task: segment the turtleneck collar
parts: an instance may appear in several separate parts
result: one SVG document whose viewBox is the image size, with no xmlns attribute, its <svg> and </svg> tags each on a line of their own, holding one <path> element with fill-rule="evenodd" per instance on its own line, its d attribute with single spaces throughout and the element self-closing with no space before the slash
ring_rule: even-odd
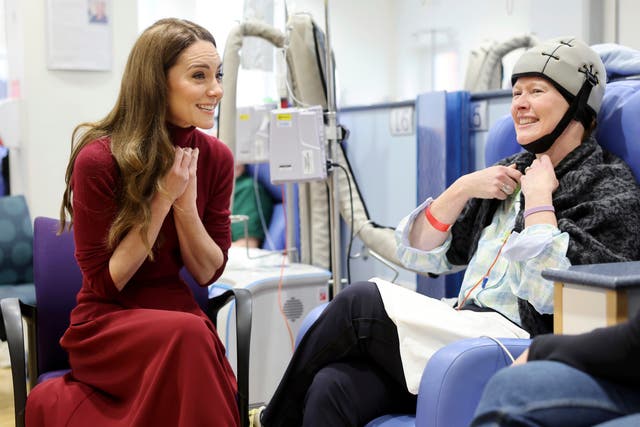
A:
<svg viewBox="0 0 640 427">
<path fill-rule="evenodd" d="M 174 145 L 181 147 L 187 147 L 192 145 L 192 136 L 196 130 L 195 126 L 185 127 L 187 128 L 180 127 L 168 122 L 167 123 L 167 128 L 170 138 Z"/>
</svg>

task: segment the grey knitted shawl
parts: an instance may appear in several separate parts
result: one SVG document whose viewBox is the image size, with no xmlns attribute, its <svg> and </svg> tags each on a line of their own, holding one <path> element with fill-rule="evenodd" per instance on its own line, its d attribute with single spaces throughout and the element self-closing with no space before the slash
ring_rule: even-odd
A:
<svg viewBox="0 0 640 427">
<path fill-rule="evenodd" d="M 555 171 L 559 186 L 552 196 L 560 231 L 569 233 L 570 238 L 567 255 L 572 265 L 636 260 L 640 259 L 640 189 L 628 165 L 618 157 L 602 149 L 593 137 L 581 144 L 558 164 Z M 467 265 L 477 247 L 481 231 L 489 224 L 501 201 L 496 199 L 471 199 L 452 228 L 452 244 L 447 254 L 448 260 L 455 265 Z M 539 314 L 528 301 L 519 300 L 519 310 L 523 328 L 529 331 L 532 336 L 552 331 L 552 316 Z M 531 153 L 523 152 L 498 162 L 504 165 L 516 163 L 518 170 L 523 171 L 536 158 Z M 521 231 L 524 226 L 522 209 L 517 215 L 514 231 Z M 525 205 L 522 195 L 521 208 Z"/>
</svg>

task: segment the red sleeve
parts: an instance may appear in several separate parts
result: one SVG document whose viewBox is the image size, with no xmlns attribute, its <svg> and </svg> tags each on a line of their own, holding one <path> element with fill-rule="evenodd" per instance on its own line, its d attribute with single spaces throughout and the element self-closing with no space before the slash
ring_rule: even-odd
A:
<svg viewBox="0 0 640 427">
<path fill-rule="evenodd" d="M 233 156 L 229 148 L 218 140 L 214 138 L 211 152 L 213 159 L 208 159 L 210 166 L 202 165 L 209 172 L 204 175 L 210 177 L 211 181 L 207 194 L 202 196 L 207 197 L 203 218 L 203 224 L 209 234 L 223 252 L 224 258 L 223 264 L 206 284 L 212 283 L 220 277 L 224 270 L 228 257 L 228 250 L 231 244 L 230 211 L 231 194 L 233 190 L 234 170 L 234 163 Z"/>
<path fill-rule="evenodd" d="M 94 293 L 104 297 L 115 297 L 118 293 L 109 271 L 109 262 L 112 252 L 107 246 L 107 236 L 116 212 L 116 196 L 115 192 L 118 185 L 118 175 L 115 161 L 111 155 L 109 144 L 107 140 L 97 140 L 82 148 L 75 161 L 71 185 L 73 193 L 73 226 L 76 249 L 75 255 L 83 276 L 83 286 L 90 288 Z"/>
</svg>

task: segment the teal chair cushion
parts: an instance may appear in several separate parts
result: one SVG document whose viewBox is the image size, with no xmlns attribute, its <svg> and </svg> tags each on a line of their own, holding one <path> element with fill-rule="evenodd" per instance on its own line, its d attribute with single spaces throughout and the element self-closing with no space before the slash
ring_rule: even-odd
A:
<svg viewBox="0 0 640 427">
<path fill-rule="evenodd" d="M 0 198 L 0 285 L 33 284 L 33 228 L 28 208 L 24 196 L 6 196 Z"/>
<path fill-rule="evenodd" d="M 23 302 L 34 306 L 36 302 L 35 289 L 33 282 L 33 226 L 25 198 L 21 195 L 0 197 L 0 299 L 9 298 L 18 298 Z M 0 312 L 0 340 L 6 340 L 3 318 Z"/>
</svg>

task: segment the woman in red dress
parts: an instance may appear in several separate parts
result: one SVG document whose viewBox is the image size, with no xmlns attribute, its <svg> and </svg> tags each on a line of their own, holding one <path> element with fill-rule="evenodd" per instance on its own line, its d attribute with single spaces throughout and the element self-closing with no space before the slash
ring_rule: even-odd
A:
<svg viewBox="0 0 640 427">
<path fill-rule="evenodd" d="M 73 133 L 74 146 L 66 174 L 66 187 L 61 212 L 63 225 L 68 211 L 72 218 L 77 260 L 83 275 L 83 284 L 61 345 L 67 350 L 72 371 L 66 376 L 43 382 L 28 395 L 26 418 L 27 426 L 237 426 L 239 422 L 235 378 L 213 324 L 201 310 L 179 273 L 183 265 L 203 287 L 217 278 L 224 269 L 230 244 L 229 207 L 233 183 L 233 157 L 226 145 L 195 128 L 211 128 L 214 123 L 214 111 L 223 93 L 221 85 L 221 61 L 213 36 L 205 29 L 186 20 L 162 19 L 144 31 L 135 44 L 129 56 L 116 105 L 106 117 L 98 122 L 81 124 Z"/>
</svg>

